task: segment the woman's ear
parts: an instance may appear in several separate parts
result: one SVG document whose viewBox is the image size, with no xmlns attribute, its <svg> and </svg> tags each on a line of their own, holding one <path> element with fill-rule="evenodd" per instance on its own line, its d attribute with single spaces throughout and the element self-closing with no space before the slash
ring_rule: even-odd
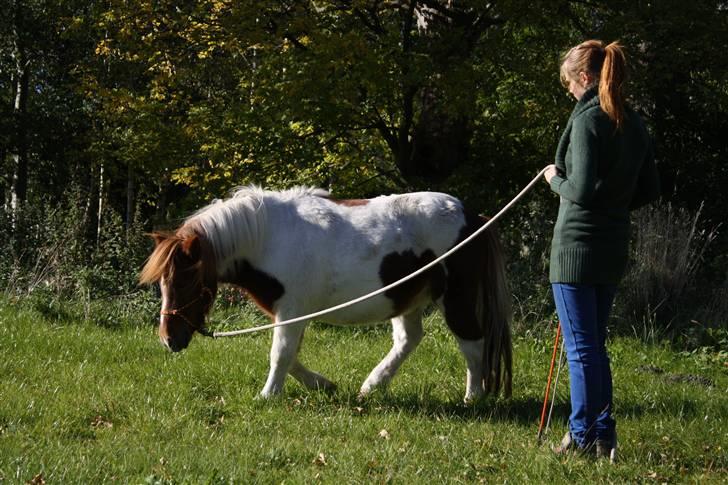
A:
<svg viewBox="0 0 728 485">
<path fill-rule="evenodd" d="M 584 71 L 580 71 L 582 72 L 579 72 L 579 82 L 582 86 L 586 88 L 588 86 L 593 83 L 593 76 L 592 76 L 588 73 Z"/>
</svg>

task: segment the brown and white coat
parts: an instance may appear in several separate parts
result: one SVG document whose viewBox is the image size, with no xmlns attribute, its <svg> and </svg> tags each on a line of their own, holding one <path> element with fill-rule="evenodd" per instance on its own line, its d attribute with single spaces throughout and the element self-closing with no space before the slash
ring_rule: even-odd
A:
<svg viewBox="0 0 728 485">
<path fill-rule="evenodd" d="M 156 234 L 157 245 L 142 273 L 141 282 L 161 281 L 162 313 L 160 320 L 160 340 L 174 352 L 186 348 L 195 330 L 200 330 L 220 282 L 243 287 L 262 310 L 277 322 L 327 308 L 366 294 L 403 277 L 436 258 L 475 231 L 485 220 L 466 212 L 459 200 L 446 194 L 429 192 L 384 196 L 366 200 L 334 201 L 324 190 L 302 187 L 281 191 L 267 191 L 253 186 L 239 189 L 231 198 L 211 204 L 190 217 L 174 234 Z M 467 365 L 466 401 L 490 391 L 497 392 L 503 383 L 506 394 L 510 393 L 511 373 L 510 306 L 501 248 L 494 230 L 489 229 L 464 248 L 421 275 L 381 295 L 321 317 L 321 321 L 337 325 L 364 324 L 390 319 L 393 326 L 393 347 L 362 384 L 360 391 L 364 396 L 377 386 L 385 386 L 422 337 L 422 313 L 434 301 L 457 340 Z M 267 397 L 281 392 L 287 373 L 311 388 L 334 388 L 329 380 L 303 366 L 296 357 L 307 322 L 275 328 L 270 356 L 270 371 L 261 395 Z"/>
</svg>

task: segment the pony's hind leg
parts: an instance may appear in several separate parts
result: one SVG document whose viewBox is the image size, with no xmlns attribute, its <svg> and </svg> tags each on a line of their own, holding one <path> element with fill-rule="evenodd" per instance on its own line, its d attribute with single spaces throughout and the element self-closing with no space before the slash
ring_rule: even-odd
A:
<svg viewBox="0 0 728 485">
<path fill-rule="evenodd" d="M 483 367 L 484 339 L 480 330 L 476 314 L 471 307 L 476 306 L 481 302 L 475 302 L 468 305 L 467 297 L 475 298 L 470 289 L 457 292 L 457 301 L 453 302 L 453 297 L 447 300 L 450 304 L 450 311 L 446 308 L 446 300 L 442 298 L 436 302 L 448 326 L 456 338 L 460 350 L 465 360 L 467 369 L 466 374 L 466 389 L 464 399 L 464 403 L 470 403 L 475 401 L 486 393 L 483 386 Z"/>
<path fill-rule="evenodd" d="M 473 340 L 468 340 L 456 337 L 460 349 L 465 359 L 467 368 L 466 379 L 466 390 L 464 400 L 465 403 L 470 403 L 475 401 L 484 394 L 483 383 L 483 371 L 482 367 L 483 357 L 483 339 Z"/>
<path fill-rule="evenodd" d="M 305 322 L 295 324 L 283 327 L 274 327 L 272 343 L 270 353 L 270 367 L 267 380 L 260 394 L 261 397 L 266 398 L 281 394 L 286 376 L 289 373 L 297 360 L 297 354 L 306 324 Z"/>
<path fill-rule="evenodd" d="M 411 352 L 417 347 L 423 336 L 422 319 L 422 309 L 418 308 L 414 311 L 402 316 L 396 317 L 391 320 L 393 329 L 393 345 L 390 351 L 384 358 L 371 372 L 361 387 L 359 397 L 367 396 L 375 387 L 386 387 L 396 373 L 402 363 Z"/>
<path fill-rule="evenodd" d="M 289 372 L 295 379 L 308 388 L 321 390 L 332 391 L 336 389 L 336 385 L 323 376 L 306 368 L 298 359 L 296 359 Z"/>
</svg>

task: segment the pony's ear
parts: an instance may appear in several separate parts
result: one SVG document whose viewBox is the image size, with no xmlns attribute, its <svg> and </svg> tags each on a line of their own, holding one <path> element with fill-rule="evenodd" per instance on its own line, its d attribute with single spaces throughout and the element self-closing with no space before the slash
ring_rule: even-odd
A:
<svg viewBox="0 0 728 485">
<path fill-rule="evenodd" d="M 150 256 L 147 260 L 140 274 L 140 284 L 150 284 L 159 281 L 167 270 L 172 256 L 179 241 L 178 239 L 173 239 L 169 234 L 161 232 L 155 232 L 149 235 L 155 242 L 155 248 Z"/>
<path fill-rule="evenodd" d="M 195 233 L 185 238 L 182 243 L 181 248 L 184 254 L 188 257 L 193 261 L 199 261 L 202 255 L 201 252 L 201 245 L 199 237 Z"/>
<path fill-rule="evenodd" d="M 156 231 L 148 235 L 155 241 L 155 246 L 159 246 L 163 241 L 167 240 L 169 236 L 167 234 L 160 232 L 156 232 Z"/>
</svg>

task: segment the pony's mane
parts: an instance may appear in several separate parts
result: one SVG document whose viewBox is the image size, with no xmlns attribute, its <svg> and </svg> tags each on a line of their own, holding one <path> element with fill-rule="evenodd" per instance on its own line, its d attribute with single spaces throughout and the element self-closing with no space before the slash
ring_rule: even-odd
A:
<svg viewBox="0 0 728 485">
<path fill-rule="evenodd" d="M 241 250 L 249 253 L 261 249 L 266 221 L 265 199 L 289 200 L 309 196 L 329 198 L 328 191 L 315 187 L 299 186 L 281 191 L 269 191 L 254 185 L 235 188 L 230 198 L 223 200 L 216 200 L 191 215 L 176 232 L 158 232 L 152 235 L 157 240 L 157 244 L 138 277 L 141 284 L 150 284 L 158 281 L 164 276 L 169 276 L 173 269 L 172 260 L 176 251 L 190 234 L 196 234 L 204 237 L 212 248 L 216 262 L 224 264 L 230 255 L 239 254 Z"/>
<path fill-rule="evenodd" d="M 281 199 L 294 199 L 308 196 L 312 196 L 328 198 L 330 195 L 328 191 L 321 188 L 309 186 L 295 186 L 291 188 L 277 191 L 267 190 L 257 185 L 239 186 L 232 190 L 230 199 L 242 197 L 254 197 L 260 199 L 267 197 L 275 197 Z"/>
<path fill-rule="evenodd" d="M 162 232 L 156 232 L 152 234 L 157 242 L 154 250 L 148 259 L 139 276 L 140 284 L 150 284 L 159 281 L 162 277 L 173 278 L 176 270 L 175 257 L 179 250 L 193 258 L 193 264 L 188 268 L 196 270 L 185 276 L 188 283 L 192 285 L 207 284 L 215 277 L 215 262 L 208 243 L 200 234 L 182 227 L 176 233 Z"/>
<path fill-rule="evenodd" d="M 314 187 L 300 186 L 281 191 L 269 191 L 255 185 L 234 188 L 231 197 L 224 200 L 216 200 L 199 210 L 185 221 L 184 225 L 196 232 L 203 233 L 212 246 L 217 262 L 224 266 L 230 256 L 244 252 L 250 254 L 261 250 L 266 227 L 266 200 L 288 200 L 309 196 L 328 197 L 328 191 Z"/>
<path fill-rule="evenodd" d="M 171 268 L 171 262 L 176 251 L 184 239 L 176 234 L 164 233 L 156 233 L 152 236 L 159 242 L 145 264 L 140 274 L 139 279 L 140 284 L 149 284 L 157 282 L 164 276 L 168 275 Z"/>
</svg>

